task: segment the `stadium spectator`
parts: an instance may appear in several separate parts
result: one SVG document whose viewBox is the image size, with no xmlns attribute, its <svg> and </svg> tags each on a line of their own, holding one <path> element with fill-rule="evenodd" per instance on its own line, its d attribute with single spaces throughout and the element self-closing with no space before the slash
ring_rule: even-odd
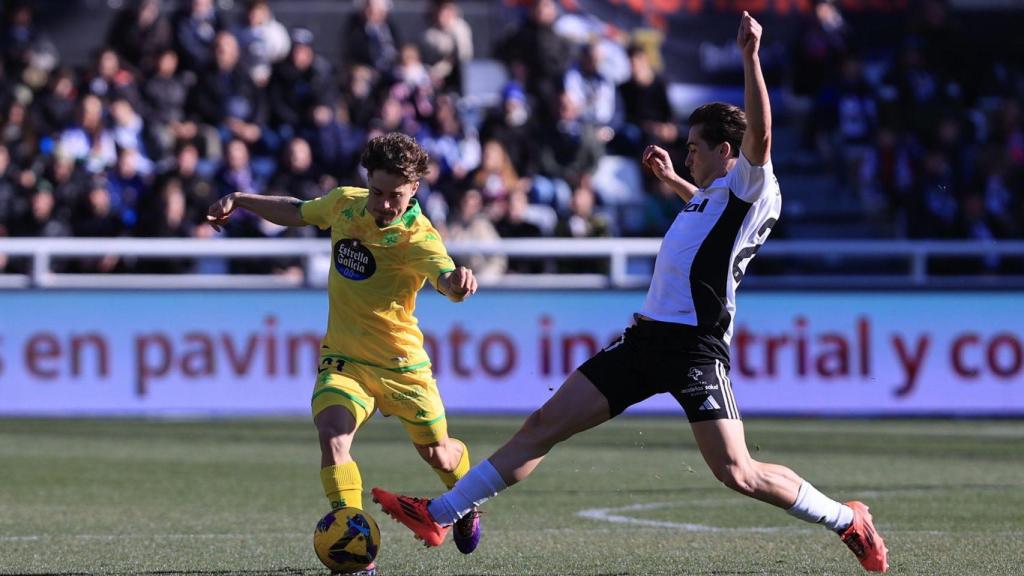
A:
<svg viewBox="0 0 1024 576">
<path fill-rule="evenodd" d="M 213 61 L 213 47 L 216 35 L 225 27 L 213 0 L 184 0 L 182 9 L 175 15 L 175 41 L 182 68 L 196 74 L 200 74 L 209 68 Z"/>
<path fill-rule="evenodd" d="M 581 120 L 596 127 L 607 127 L 612 123 L 616 110 L 616 87 L 609 78 L 603 75 L 599 68 L 601 60 L 601 44 L 593 40 L 584 47 L 577 62 L 566 74 L 564 82 L 565 91 L 579 110 Z"/>
<path fill-rule="evenodd" d="M 432 0 L 429 14 L 430 22 L 420 38 L 420 48 L 424 63 L 428 65 L 431 79 L 436 89 L 445 92 L 462 93 L 463 67 L 474 57 L 472 30 L 460 13 L 456 0 Z"/>
<path fill-rule="evenodd" d="M 136 0 L 133 4 L 125 7 L 117 14 L 109 30 L 106 42 L 135 70 L 143 74 L 148 74 L 156 67 L 158 57 L 165 51 L 173 48 L 174 38 L 174 30 L 168 18 L 163 12 L 161 0 Z"/>
<path fill-rule="evenodd" d="M 502 99 L 500 105 L 488 112 L 482 124 L 480 132 L 482 141 L 497 140 L 506 150 L 516 171 L 521 174 L 531 174 L 537 171 L 538 156 L 536 143 L 539 129 L 535 118 L 531 113 L 526 94 L 516 82 L 509 82 L 502 91 Z"/>
<path fill-rule="evenodd" d="M 53 187 L 53 193 L 56 205 L 55 212 L 59 213 L 61 218 L 68 222 L 72 220 L 74 208 L 87 191 L 87 176 L 71 156 L 58 152 L 51 157 L 43 174 L 43 179 Z"/>
<path fill-rule="evenodd" d="M 595 211 L 596 195 L 585 178 L 582 183 L 573 190 L 569 214 L 559 219 L 555 229 L 555 237 L 584 238 L 606 237 L 611 235 L 610 223 L 605 216 Z M 607 273 L 609 268 L 607 259 L 569 259 L 558 262 L 558 272 L 569 273 Z"/>
<path fill-rule="evenodd" d="M 378 111 L 379 105 L 375 88 L 379 77 L 373 68 L 356 64 L 349 66 L 344 86 L 343 96 L 352 124 L 365 129 L 369 128 Z"/>
<path fill-rule="evenodd" d="M 183 191 L 186 199 L 187 217 L 191 223 L 197 225 L 205 221 L 206 211 L 209 205 L 219 197 L 219 191 L 208 178 L 201 174 L 199 168 L 199 150 L 195 144 L 186 140 L 178 144 L 172 166 L 168 167 L 158 178 L 158 186 L 162 189 L 166 180 L 172 179 L 176 180 Z"/>
<path fill-rule="evenodd" d="M 339 181 L 349 180 L 355 173 L 360 152 L 366 141 L 366 130 L 352 122 L 346 100 L 338 98 L 333 107 L 326 104 L 320 104 L 313 110 L 313 126 L 310 131 L 309 139 L 313 150 L 313 155 L 316 163 L 324 173 Z"/>
<path fill-rule="evenodd" d="M 117 52 L 111 48 L 107 47 L 99 51 L 95 64 L 86 82 L 86 91 L 100 98 L 107 105 L 114 100 L 120 98 L 127 99 L 136 107 L 141 103 L 140 91 L 134 75 L 132 71 L 122 66 L 121 59 Z"/>
<path fill-rule="evenodd" d="M 472 187 L 463 193 L 459 201 L 458 208 L 449 218 L 445 230 L 447 240 L 477 243 L 495 241 L 501 237 L 484 211 L 483 197 L 479 190 Z M 457 263 L 472 268 L 479 281 L 492 282 L 500 279 L 507 269 L 507 258 L 501 254 L 495 255 L 471 254 L 463 258 L 457 259 Z"/>
<path fill-rule="evenodd" d="M 542 121 L 550 121 L 557 117 L 558 94 L 563 90 L 563 81 L 572 53 L 570 44 L 555 31 L 553 26 L 558 14 L 558 8 L 554 0 L 536 0 L 530 9 L 529 18 L 496 48 L 497 55 L 512 69 L 516 69 L 525 74 L 525 88 L 536 100 Z"/>
<path fill-rule="evenodd" d="M 292 41 L 286 28 L 274 16 L 267 0 L 250 0 L 247 5 L 244 25 L 238 32 L 238 39 L 243 56 L 242 60 L 254 82 L 265 86 L 272 73 L 272 67 L 286 58 L 291 50 Z"/>
<path fill-rule="evenodd" d="M 351 62 L 380 71 L 387 71 L 392 69 L 398 59 L 401 40 L 390 14 L 390 0 L 358 0 L 360 8 L 349 20 L 346 33 L 342 36 L 344 44 L 344 53 Z"/>
<path fill-rule="evenodd" d="M 74 123 L 78 93 L 76 86 L 74 73 L 70 69 L 61 68 L 51 75 L 48 88 L 42 91 L 33 102 L 33 116 L 41 133 L 47 135 L 51 135 L 59 132 Z"/>
<path fill-rule="evenodd" d="M 271 181 L 267 189 L 269 194 L 294 197 L 304 201 L 313 199 L 322 195 L 322 191 L 317 173 L 314 167 L 312 153 L 309 143 L 304 139 L 297 137 L 289 142 L 286 148 L 287 154 L 277 173 Z"/>
<path fill-rule="evenodd" d="M 583 177 L 594 169 L 604 153 L 604 145 L 599 138 L 597 131 L 593 125 L 583 121 L 580 110 L 568 93 L 562 92 L 559 97 L 559 104 L 557 122 L 547 125 L 540 135 L 539 173 L 554 181 L 554 186 L 546 195 L 540 190 L 534 189 L 538 193 L 534 201 L 550 205 L 560 210 L 567 209 L 572 187 L 578 186 Z"/>
<path fill-rule="evenodd" d="M 15 182 L 15 178 L 11 170 L 10 157 L 7 147 L 0 143 L 0 238 L 4 237 L 9 235 L 9 228 L 15 216 L 21 210 L 18 205 L 19 199 Z M 2 263 L 0 263 L 0 270 L 4 269 Z"/>
<path fill-rule="evenodd" d="M 148 212 L 148 216 L 141 220 L 135 231 L 135 236 L 165 238 L 186 238 L 195 235 L 195 226 L 187 216 L 187 199 L 178 179 L 170 178 L 162 182 L 152 201 L 154 208 Z M 189 272 L 193 266 L 193 259 L 183 258 L 140 259 L 135 266 L 135 271 L 141 273 L 173 274 Z"/>
<path fill-rule="evenodd" d="M 312 113 L 314 108 L 321 103 L 330 102 L 333 98 L 330 67 L 326 60 L 315 53 L 313 46 L 313 35 L 308 29 L 297 29 L 292 32 L 292 46 L 288 57 L 274 67 L 272 79 L 269 86 L 269 94 L 273 122 L 283 138 L 290 138 L 312 123 Z"/>
<path fill-rule="evenodd" d="M 435 114 L 431 121 L 421 130 L 417 138 L 424 148 L 437 163 L 440 171 L 437 186 L 455 190 L 481 162 L 481 146 L 474 128 L 465 126 L 459 117 L 454 98 L 448 95 L 440 95 L 437 99 Z"/>
<path fill-rule="evenodd" d="M 514 192 L 527 190 L 529 186 L 529 180 L 522 179 L 501 142 L 497 140 L 488 140 L 483 145 L 480 165 L 468 178 L 469 185 L 481 193 L 486 204 L 497 202 L 504 203 Z"/>
<path fill-rule="evenodd" d="M 126 231 L 132 231 L 139 222 L 139 211 L 149 203 L 148 197 L 151 193 L 149 180 L 140 170 L 140 157 L 138 151 L 132 148 L 119 148 L 116 166 L 110 169 L 107 175 L 107 185 L 113 210 L 119 214 Z"/>
<path fill-rule="evenodd" d="M 111 133 L 117 148 L 134 150 L 137 154 L 137 163 L 139 171 L 145 174 L 152 172 L 152 162 L 147 153 L 147 141 L 146 127 L 142 117 L 136 111 L 128 100 L 120 97 L 111 102 L 109 108 L 111 123 Z"/>
<path fill-rule="evenodd" d="M 84 237 L 99 237 L 108 238 L 120 236 L 123 232 L 123 224 L 121 216 L 112 204 L 106 181 L 101 178 L 94 178 L 90 183 L 87 193 L 80 198 L 72 219 L 72 224 L 75 236 Z M 117 270 L 121 259 L 114 254 L 100 257 L 79 258 L 69 267 L 72 271 L 92 273 L 108 273 Z"/>
<path fill-rule="evenodd" d="M 4 115 L 2 128 L 0 128 L 0 139 L 8 149 L 14 163 L 21 167 L 31 167 L 37 159 L 40 139 L 33 118 L 24 102 L 18 99 L 13 99 L 9 104 Z"/>
<path fill-rule="evenodd" d="M 793 91 L 798 95 L 813 99 L 817 98 L 820 91 L 834 78 L 840 64 L 847 52 L 849 30 L 836 0 L 815 0 L 813 10 L 804 17 L 794 47 L 790 52 L 793 56 Z"/>
<path fill-rule="evenodd" d="M 110 131 L 103 124 L 103 102 L 96 95 L 86 94 L 80 101 L 77 124 L 66 129 L 61 133 L 58 146 L 62 152 L 71 156 L 83 163 L 87 171 L 94 173 L 101 173 L 116 162 L 117 156 L 114 139 Z"/>
<path fill-rule="evenodd" d="M 202 122 L 218 131 L 223 142 L 235 138 L 240 139 L 253 149 L 254 153 L 266 156 L 272 155 L 277 147 L 277 140 L 267 127 L 268 115 L 266 94 L 257 87 L 239 63 L 239 53 L 237 41 L 230 32 L 219 32 L 214 43 L 215 58 L 213 66 L 200 76 L 197 86 L 203 88 L 190 91 L 191 109 Z"/>
<path fill-rule="evenodd" d="M 538 225 L 528 220 L 529 201 L 526 191 L 518 190 L 510 194 L 507 201 L 497 203 L 505 207 L 503 216 L 499 219 L 495 226 L 500 238 L 538 238 L 542 236 L 542 231 Z M 544 261 L 533 258 L 513 257 L 508 259 L 508 271 L 520 273 L 537 273 L 544 271 Z"/>
<path fill-rule="evenodd" d="M 34 237 L 61 237 L 70 235 L 70 226 L 56 211 L 56 203 L 51 186 L 44 181 L 39 181 L 32 189 L 29 196 L 28 208 L 24 213 L 17 215 L 10 225 L 9 232 L 11 236 Z"/>
<path fill-rule="evenodd" d="M 218 189 L 218 196 L 223 197 L 233 192 L 252 193 L 259 193 L 262 185 L 261 181 L 252 169 L 248 147 L 245 142 L 240 139 L 231 139 L 225 147 L 225 161 L 217 177 Z"/>
<path fill-rule="evenodd" d="M 143 95 L 148 110 L 147 119 L 157 147 L 156 153 L 159 159 L 165 157 L 173 152 L 176 142 L 196 138 L 199 132 L 196 123 L 187 118 L 186 114 L 189 92 L 189 85 L 186 79 L 178 73 L 178 55 L 172 50 L 166 50 L 159 55 L 154 73 L 143 84 Z"/>
<path fill-rule="evenodd" d="M 628 50 L 631 68 L 630 79 L 618 86 L 618 96 L 621 103 L 621 123 L 616 128 L 617 139 L 613 144 L 615 153 L 635 158 L 646 145 L 653 144 L 666 148 L 671 152 L 678 139 L 678 129 L 668 97 L 667 85 L 662 77 L 656 73 L 651 64 L 649 55 L 641 45 L 631 45 Z"/>
<path fill-rule="evenodd" d="M 0 37 L 0 50 L 2 54 L 5 74 L 17 82 L 23 82 L 32 89 L 37 89 L 45 85 L 50 71 L 56 66 L 59 56 L 54 45 L 37 27 L 34 20 L 32 4 L 25 0 L 16 0 L 6 4 L 3 33 Z"/>
</svg>

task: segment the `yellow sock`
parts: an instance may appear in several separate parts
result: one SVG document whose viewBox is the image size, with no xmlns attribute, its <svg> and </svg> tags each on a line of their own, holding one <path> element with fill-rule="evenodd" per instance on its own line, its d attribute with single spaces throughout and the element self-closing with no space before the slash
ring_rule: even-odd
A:
<svg viewBox="0 0 1024 576">
<path fill-rule="evenodd" d="M 347 507 L 362 509 L 362 483 L 359 469 L 355 461 L 350 461 L 345 463 L 326 467 L 321 469 L 321 480 L 324 492 L 331 505 L 332 510 Z"/>
<path fill-rule="evenodd" d="M 467 474 L 470 469 L 470 460 L 468 448 L 465 444 L 458 440 L 452 439 L 455 442 L 457 442 L 463 446 L 463 451 L 459 462 L 454 471 L 450 472 L 440 469 L 434 468 L 435 473 L 437 474 L 448 489 L 451 489 L 457 481 Z"/>
</svg>

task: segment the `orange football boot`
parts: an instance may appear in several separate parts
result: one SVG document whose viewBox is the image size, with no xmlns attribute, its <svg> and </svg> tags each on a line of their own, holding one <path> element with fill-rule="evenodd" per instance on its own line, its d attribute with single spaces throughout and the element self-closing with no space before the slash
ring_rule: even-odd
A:
<svg viewBox="0 0 1024 576">
<path fill-rule="evenodd" d="M 860 501 L 850 501 L 845 504 L 853 510 L 853 520 L 850 526 L 840 534 L 842 540 L 856 556 L 864 569 L 870 572 L 888 572 L 887 549 L 881 536 L 874 528 L 871 515 L 867 506 Z"/>
<path fill-rule="evenodd" d="M 429 547 L 436 547 L 442 544 L 450 527 L 439 525 L 429 513 L 428 507 L 430 500 L 426 499 L 409 497 L 391 493 L 376 487 L 371 490 L 373 501 L 379 504 L 384 512 L 413 531 L 414 535 Z"/>
</svg>

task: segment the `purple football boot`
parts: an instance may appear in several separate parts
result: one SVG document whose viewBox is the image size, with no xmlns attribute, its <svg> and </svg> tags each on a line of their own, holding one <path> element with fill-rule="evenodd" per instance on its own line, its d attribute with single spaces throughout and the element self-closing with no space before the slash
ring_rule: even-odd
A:
<svg viewBox="0 0 1024 576">
<path fill-rule="evenodd" d="M 455 523 L 453 527 L 453 539 L 459 551 L 464 554 L 470 554 L 476 549 L 480 541 L 481 533 L 480 512 L 474 509 Z"/>
</svg>

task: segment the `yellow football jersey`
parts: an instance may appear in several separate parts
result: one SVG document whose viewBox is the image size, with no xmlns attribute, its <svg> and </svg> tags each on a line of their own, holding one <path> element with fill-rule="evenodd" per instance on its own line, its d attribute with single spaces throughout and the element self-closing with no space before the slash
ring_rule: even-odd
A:
<svg viewBox="0 0 1024 576">
<path fill-rule="evenodd" d="M 304 221 L 324 229 L 331 228 L 332 264 L 328 288 L 330 307 L 327 331 L 323 341 L 325 351 L 349 361 L 405 373 L 430 364 L 423 346 L 423 337 L 414 314 L 417 293 L 428 279 L 434 287 L 440 275 L 455 269 L 437 231 L 422 213 L 419 205 L 414 198 L 407 211 L 393 223 L 380 229 L 366 208 L 368 193 L 366 188 L 340 187 L 319 198 L 302 203 L 301 214 Z"/>
</svg>

